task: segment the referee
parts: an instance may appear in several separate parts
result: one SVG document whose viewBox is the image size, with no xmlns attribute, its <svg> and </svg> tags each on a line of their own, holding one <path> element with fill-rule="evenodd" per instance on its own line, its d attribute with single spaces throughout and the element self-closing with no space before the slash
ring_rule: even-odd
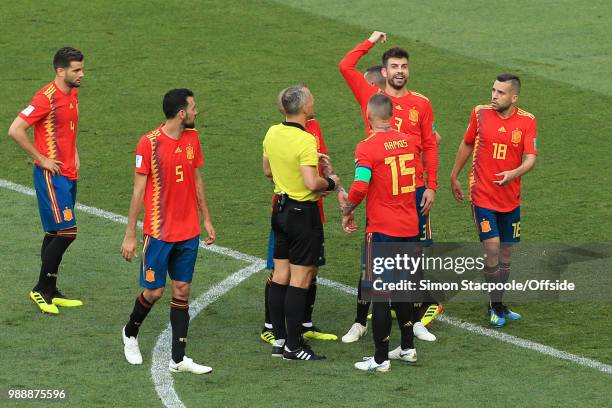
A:
<svg viewBox="0 0 612 408">
<path fill-rule="evenodd" d="M 270 287 L 269 304 L 275 339 L 272 349 L 272 356 L 292 360 L 321 360 L 326 357 L 316 354 L 301 338 L 301 325 L 303 320 L 307 293 L 323 243 L 323 228 L 320 218 L 317 202 L 322 192 L 335 190 L 339 180 L 335 174 L 327 178 L 319 176 L 318 169 L 319 159 L 315 140 L 305 129 L 306 121 L 314 116 L 314 99 L 310 91 L 303 84 L 284 89 L 278 96 L 279 107 L 286 115 L 286 120 L 280 124 L 272 126 L 268 131 L 263 142 L 263 173 L 273 181 L 276 198 L 273 207 L 271 226 L 275 233 L 274 252 L 274 273 Z"/>
</svg>

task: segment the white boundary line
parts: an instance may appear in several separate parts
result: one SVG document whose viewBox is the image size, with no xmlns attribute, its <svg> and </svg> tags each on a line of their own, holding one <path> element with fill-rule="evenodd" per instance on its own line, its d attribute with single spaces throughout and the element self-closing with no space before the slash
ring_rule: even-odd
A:
<svg viewBox="0 0 612 408">
<path fill-rule="evenodd" d="M 466 322 L 446 315 L 440 315 L 437 320 L 470 332 L 488 337 L 526 349 L 534 351 L 559 359 L 568 361 L 612 375 L 612 366 L 598 361 L 559 350 L 552 347 Z M 208 246 L 201 243 L 201 248 L 235 259 L 252 263 L 246 267 L 232 274 L 219 283 L 214 285 L 196 299 L 190 306 L 190 319 L 194 319 L 206 307 L 245 280 L 265 267 L 265 260 L 227 248 L 214 245 Z M 153 351 L 151 371 L 152 379 L 158 394 L 163 403 L 166 407 L 179 408 L 185 407 L 175 391 L 172 377 L 166 365 L 170 358 L 170 350 L 171 328 L 169 324 L 159 336 Z M 93 207 L 77 204 L 76 208 L 80 211 L 115 222 L 123 224 L 127 224 L 127 217 Z M 34 189 L 5 180 L 0 178 L 0 187 L 31 196 L 35 196 Z M 356 290 L 349 286 L 324 278 L 319 278 L 319 283 L 351 295 L 356 296 Z"/>
</svg>

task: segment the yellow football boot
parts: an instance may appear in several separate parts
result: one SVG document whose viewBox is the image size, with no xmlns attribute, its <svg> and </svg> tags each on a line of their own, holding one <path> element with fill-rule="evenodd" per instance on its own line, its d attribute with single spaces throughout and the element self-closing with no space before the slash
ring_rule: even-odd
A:
<svg viewBox="0 0 612 408">
<path fill-rule="evenodd" d="M 302 326 L 303 333 L 303 337 L 309 339 L 320 340 L 335 341 L 337 340 L 337 336 L 333 334 L 321 332 L 316 326 L 306 327 Z"/>
<path fill-rule="evenodd" d="M 29 295 L 31 299 L 38 307 L 43 313 L 51 314 L 56 315 L 60 313 L 56 305 L 52 303 L 51 304 L 46 301 L 40 292 L 36 291 L 31 291 Z"/>
<path fill-rule="evenodd" d="M 77 299 L 70 299 L 65 296 L 64 296 L 57 288 L 55 292 L 52 296 L 52 301 L 53 305 L 59 306 L 62 307 L 75 307 L 82 306 L 83 302 Z"/>
</svg>

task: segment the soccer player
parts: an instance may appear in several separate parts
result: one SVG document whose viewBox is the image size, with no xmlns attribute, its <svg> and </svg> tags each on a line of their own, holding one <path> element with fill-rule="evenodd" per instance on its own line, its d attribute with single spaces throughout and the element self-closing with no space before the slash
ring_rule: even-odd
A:
<svg viewBox="0 0 612 408">
<path fill-rule="evenodd" d="M 417 135 L 403 133 L 391 127 L 390 121 L 393 111 L 393 101 L 385 94 L 374 94 L 367 103 L 367 118 L 372 130 L 371 136 L 357 145 L 355 152 L 355 179 L 349 191 L 348 204 L 343 210 L 343 229 L 349 234 L 356 230 L 353 212 L 356 206 L 366 199 L 366 254 L 371 252 L 373 242 L 419 242 L 419 223 L 415 201 L 417 183 L 415 174 L 420 153 L 420 145 Z M 412 327 L 413 323 L 413 304 L 409 302 L 391 302 L 396 313 L 401 331 L 401 345 L 389 353 L 389 338 L 391 327 L 390 301 L 372 302 L 373 315 L 372 319 L 373 333 L 376 351 L 374 356 L 355 363 L 355 367 L 360 370 L 386 372 L 390 367 L 390 359 L 399 359 L 404 361 L 415 362 L 417 358 Z"/>
<path fill-rule="evenodd" d="M 307 119 L 314 116 L 314 97 L 303 84 L 283 89 L 278 99 L 286 118 L 285 122 L 270 127 L 263 141 L 263 174 L 273 181 L 276 198 L 273 204 L 271 223 L 275 235 L 274 248 L 274 272 L 269 290 L 269 305 L 275 339 L 272 349 L 272 356 L 292 360 L 320 360 L 325 358 L 317 354 L 303 341 L 301 328 L 304 317 L 306 298 L 323 244 L 323 231 L 318 204 L 321 192 L 334 191 L 339 180 L 335 173 L 322 178 L 318 172 L 319 159 L 315 139 L 305 129 Z"/>
<path fill-rule="evenodd" d="M 382 74 L 383 65 L 373 65 L 365 70 L 364 77 L 370 84 L 375 86 L 383 92 L 386 88 L 387 80 Z M 431 302 L 426 302 L 422 304 L 422 307 L 416 312 L 422 316 L 420 321 L 424 326 L 428 326 L 443 310 L 442 305 Z M 359 334 L 365 327 L 360 324 L 355 327 L 355 334 L 348 333 L 342 338 L 347 342 L 355 341 L 359 339 Z M 417 324 L 417 332 L 425 339 L 431 339 L 432 337 L 428 335 L 420 329 L 420 325 Z M 433 129 L 438 147 L 441 142 L 441 137 L 439 133 L 435 128 L 435 122 Z M 364 314 L 365 306 L 358 305 L 358 314 Z M 391 313 L 392 319 L 396 317 L 393 309 L 391 309 Z M 372 316 L 370 312 L 367 317 L 369 321 Z M 429 240 L 429 245 L 433 244 L 433 240 Z M 369 307 L 369 302 L 364 302 L 363 305 L 368 304 Z M 359 317 L 355 320 L 360 320 Z"/>
<path fill-rule="evenodd" d="M 172 355 L 169 365 L 170 372 L 210 373 L 212 368 L 196 363 L 185 355 L 186 342 L 189 323 L 188 301 L 200 240 L 200 220 L 208 236 L 203 242 L 210 246 L 215 240 L 215 232 L 208 209 L 204 184 L 199 170 L 203 161 L 198 132 L 194 127 L 198 113 L 193 92 L 188 89 L 174 89 L 164 94 L 163 109 L 166 119 L 165 123 L 141 137 L 136 149 L 134 188 L 129 210 L 128 223 L 121 249 L 123 258 L 130 262 L 137 252 L 136 225 L 144 204 L 145 214 L 144 219 L 142 261 L 140 265 L 140 284 L 143 290 L 136 299 L 130 318 L 122 330 L 125 358 L 131 364 L 143 364 L 137 338 L 140 327 L 153 306 L 162 296 L 165 289 L 167 272 L 171 280 L 172 299 L 170 305 L 170 320 L 172 328 Z"/>
<path fill-rule="evenodd" d="M 76 142 L 79 116 L 78 103 L 78 88 L 84 75 L 82 52 L 72 47 L 65 47 L 57 51 L 53 60 L 55 78 L 36 93 L 30 103 L 15 119 L 7 132 L 22 149 L 34 159 L 34 167 L 33 176 L 40 216 L 45 233 L 41 249 L 41 267 L 38 281 L 30 293 L 30 297 L 43 313 L 59 315 L 58 306 L 67 307 L 75 307 L 83 304 L 80 300 L 70 299 L 63 295 L 56 286 L 59 268 L 63 255 L 78 235 L 74 210 L 76 199 L 78 171 L 80 163 Z M 26 130 L 34 125 L 34 144 L 30 140 Z"/>
<path fill-rule="evenodd" d="M 331 333 L 322 332 L 312 321 L 312 315 L 316 298 L 318 268 L 325 265 L 324 246 L 322 244 L 317 264 L 312 281 L 308 289 L 304 321 L 302 324 L 303 337 L 310 339 L 323 340 L 337 340 L 337 336 Z M 273 344 L 274 340 L 272 325 L 268 303 L 270 283 L 272 282 L 273 271 L 274 265 L 273 261 L 274 247 L 274 232 L 272 229 L 269 235 L 268 244 L 267 267 L 271 272 L 267 278 L 264 290 L 265 308 L 265 322 L 260 334 L 260 338 L 267 343 Z M 317 146 L 317 152 L 325 157 L 328 153 L 319 123 L 314 117 L 307 120 L 305 127 L 306 132 L 314 136 Z M 334 171 L 328 161 L 324 161 L 324 163 L 319 165 L 319 174 L 323 174 L 324 168 L 328 173 Z M 341 206 L 345 203 L 347 194 L 341 186 L 338 193 L 338 198 Z M 318 202 L 321 220 L 322 225 L 325 220 L 324 212 L 323 198 L 321 197 Z"/>
<path fill-rule="evenodd" d="M 386 80 L 384 93 L 392 99 L 394 109 L 390 124 L 398 131 L 416 136 L 422 151 L 422 160 L 417 160 L 416 175 L 417 180 L 416 203 L 419 216 L 421 242 L 425 245 L 431 245 L 431 230 L 429 214 L 434 202 L 437 186 L 438 145 L 434 133 L 435 129 L 432 105 L 426 97 L 406 88 L 409 72 L 409 53 L 400 47 L 393 47 L 383 53 L 381 73 Z M 367 117 L 367 104 L 371 96 L 379 92 L 379 88 L 369 82 L 356 68 L 357 62 L 378 42 L 384 42 L 388 39 L 384 32 L 375 31 L 369 38 L 347 53 L 338 65 L 340 70 L 361 108 L 368 136 L 373 132 Z M 367 332 L 366 320 L 370 302 L 363 302 L 358 290 L 356 321 L 342 339 L 343 343 L 355 342 Z M 419 339 L 433 341 L 437 338 L 418 320 L 414 326 L 415 333 Z M 423 175 L 423 167 L 427 176 L 426 183 Z M 432 304 L 425 304 L 422 309 L 427 309 Z M 415 309 L 415 314 L 422 314 L 421 310 Z"/>
<path fill-rule="evenodd" d="M 451 174 L 451 186 L 454 198 L 461 203 L 464 199 L 464 194 L 458 178 L 470 155 L 472 156 L 472 165 L 469 180 L 469 198 L 472 203 L 474 221 L 486 254 L 484 273 L 485 281 L 493 283 L 506 283 L 509 279 L 512 244 L 520 242 L 520 178 L 532 169 L 536 163 L 537 149 L 537 123 L 534 115 L 521 109 L 516 106 L 520 93 L 521 83 L 518 76 L 511 74 L 502 74 L 497 77 L 492 87 L 491 103 L 487 105 L 478 105 L 472 111 L 469 124 L 458 150 Z M 511 311 L 502 301 L 503 291 L 491 291 L 488 310 L 489 322 L 496 327 L 503 327 L 507 320 L 517 320 L 521 318 L 519 314 Z"/>
</svg>

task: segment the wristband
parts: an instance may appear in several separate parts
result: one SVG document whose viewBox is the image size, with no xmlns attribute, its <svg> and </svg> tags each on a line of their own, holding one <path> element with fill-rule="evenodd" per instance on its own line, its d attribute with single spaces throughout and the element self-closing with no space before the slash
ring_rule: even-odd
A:
<svg viewBox="0 0 612 408">
<path fill-rule="evenodd" d="M 334 180 L 329 177 L 326 177 L 325 180 L 327 181 L 328 185 L 326 191 L 334 191 L 336 187 L 336 182 L 335 184 Z"/>
</svg>

